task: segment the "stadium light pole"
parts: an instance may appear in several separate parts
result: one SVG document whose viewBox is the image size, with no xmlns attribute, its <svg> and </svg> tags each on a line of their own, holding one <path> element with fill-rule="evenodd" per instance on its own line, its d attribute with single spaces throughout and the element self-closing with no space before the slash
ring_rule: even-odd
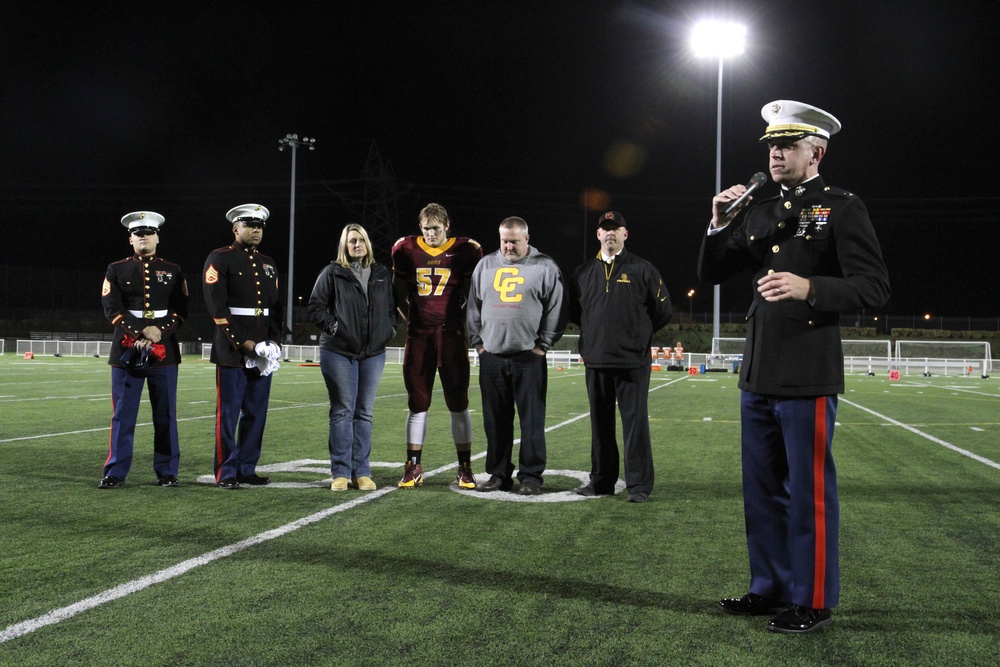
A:
<svg viewBox="0 0 1000 667">
<path fill-rule="evenodd" d="M 279 139 L 279 151 L 283 151 L 287 147 L 291 147 L 292 154 L 291 167 L 291 196 L 289 230 L 289 251 L 287 282 L 287 288 L 286 325 L 288 329 L 286 336 L 286 343 L 291 343 L 293 339 L 293 308 L 294 304 L 293 295 L 294 252 L 295 230 L 296 180 L 296 165 L 297 149 L 300 145 L 307 147 L 310 151 L 314 150 L 315 138 L 304 137 L 300 140 L 298 134 L 286 134 L 285 138 Z"/>
<path fill-rule="evenodd" d="M 696 24 L 693 29 L 691 39 L 691 46 L 695 54 L 700 57 L 714 57 L 718 59 L 716 152 L 716 174 L 715 193 L 721 192 L 722 109 L 723 89 L 723 67 L 724 59 L 742 54 L 745 49 L 746 27 L 739 24 L 708 20 Z M 713 338 L 720 338 L 720 285 L 716 284 L 713 290 Z"/>
</svg>

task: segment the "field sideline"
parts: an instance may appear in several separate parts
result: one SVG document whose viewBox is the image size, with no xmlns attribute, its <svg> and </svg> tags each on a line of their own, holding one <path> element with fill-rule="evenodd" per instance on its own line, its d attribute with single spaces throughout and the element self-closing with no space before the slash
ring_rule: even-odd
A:
<svg viewBox="0 0 1000 667">
<path fill-rule="evenodd" d="M 97 491 L 108 439 L 110 370 L 103 359 L 42 357 L 30 360 L 0 355 L 0 515 L 4 545 L 0 552 L 0 664 L 287 665 L 291 664 L 744 665 L 992 665 L 1000 643 L 1000 387 L 992 379 L 850 377 L 840 404 L 835 448 L 841 487 L 843 596 L 830 630 L 794 638 L 765 632 L 763 619 L 726 617 L 713 607 L 719 597 L 744 593 L 748 581 L 740 493 L 738 391 L 733 374 L 654 373 L 650 404 L 658 482 L 649 503 L 636 506 L 614 498 L 584 499 L 572 493 L 589 471 L 589 423 L 582 369 L 549 370 L 548 427 L 549 469 L 540 498 L 457 491 L 447 415 L 439 392 L 430 413 L 423 489 L 396 490 L 401 469 L 406 398 L 398 365 L 387 365 L 376 403 L 373 454 L 376 492 L 330 493 L 326 463 L 327 399 L 319 368 L 286 364 L 276 373 L 261 465 L 276 483 L 233 493 L 210 485 L 214 407 L 214 366 L 189 356 L 181 366 L 178 408 L 182 456 L 179 489 L 155 486 L 148 404 L 141 409 L 134 465 L 123 490 Z M 484 441 L 475 376 L 470 393 L 475 425 L 474 470 L 481 475 Z"/>
</svg>

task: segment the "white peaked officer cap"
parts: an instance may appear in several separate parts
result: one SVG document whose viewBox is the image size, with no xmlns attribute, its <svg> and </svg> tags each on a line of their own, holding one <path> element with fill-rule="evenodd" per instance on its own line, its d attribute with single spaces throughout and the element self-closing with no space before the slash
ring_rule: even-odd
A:
<svg viewBox="0 0 1000 667">
<path fill-rule="evenodd" d="M 795 140 L 810 135 L 828 139 L 842 128 L 840 121 L 832 115 L 816 107 L 796 101 L 778 100 L 764 105 L 761 110 L 761 116 L 768 123 L 765 133 L 760 139 L 762 141 L 782 138 Z"/>
<path fill-rule="evenodd" d="M 158 213 L 149 211 L 136 211 L 125 215 L 121 219 L 121 224 L 127 228 L 131 232 L 141 229 L 146 229 L 155 232 L 166 222 L 164 216 Z"/>
<path fill-rule="evenodd" d="M 269 216 L 269 212 L 267 208 L 261 205 L 251 203 L 237 206 L 229 210 L 226 214 L 227 220 L 231 222 L 242 222 L 250 224 L 258 224 L 262 226 L 266 226 L 266 221 Z"/>
</svg>

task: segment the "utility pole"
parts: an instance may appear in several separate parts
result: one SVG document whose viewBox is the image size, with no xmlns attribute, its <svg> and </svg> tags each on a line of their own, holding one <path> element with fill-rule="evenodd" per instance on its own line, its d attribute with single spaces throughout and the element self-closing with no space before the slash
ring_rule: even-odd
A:
<svg viewBox="0 0 1000 667">
<path fill-rule="evenodd" d="M 291 147 L 292 154 L 291 167 L 291 197 L 289 231 L 289 250 L 287 284 L 286 326 L 288 331 L 286 335 L 286 343 L 291 343 L 293 339 L 293 307 L 294 303 L 293 290 L 294 260 L 296 187 L 296 165 L 297 149 L 300 145 L 307 147 L 310 151 L 314 150 L 315 138 L 304 137 L 300 140 L 298 134 L 286 134 L 285 138 L 279 139 L 279 151 L 283 151 L 287 147 Z"/>
</svg>

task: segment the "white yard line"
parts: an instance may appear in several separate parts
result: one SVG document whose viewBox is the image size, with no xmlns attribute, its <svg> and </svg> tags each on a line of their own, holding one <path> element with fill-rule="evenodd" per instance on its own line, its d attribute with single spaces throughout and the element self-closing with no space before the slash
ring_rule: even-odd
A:
<svg viewBox="0 0 1000 667">
<path fill-rule="evenodd" d="M 117 586 L 75 603 L 49 612 L 41 616 L 12 625 L 0 632 L 0 644 L 73 617 L 83 612 L 185 574 L 193 569 L 235 554 L 252 547 L 288 534 L 303 527 L 384 496 L 398 489 L 394 486 L 390 486 L 297 520 L 275 529 L 270 530 L 188 560 L 154 573 Z M 589 416 L 588 411 L 546 428 L 545 432 L 553 431 Z M 452 463 L 425 473 L 425 478 L 456 468 L 458 463 Z M 272 409 L 288 409 L 329 404 L 298 405 Z M 484 457 L 486 453 L 482 452 L 472 457 L 474 461 Z M 47 436 L 34 436 L 29 438 L 18 438 L 12 440 L 21 440 Z M 211 415 L 206 417 L 197 417 L 188 419 L 203 419 L 215 416 Z"/>
<path fill-rule="evenodd" d="M 985 458 L 954 445 L 887 416 L 883 415 L 861 405 L 841 397 L 840 402 L 845 403 L 866 412 L 883 420 L 955 452 L 972 459 L 978 462 L 1000 470 L 1000 464 L 989 459 Z"/>
</svg>

